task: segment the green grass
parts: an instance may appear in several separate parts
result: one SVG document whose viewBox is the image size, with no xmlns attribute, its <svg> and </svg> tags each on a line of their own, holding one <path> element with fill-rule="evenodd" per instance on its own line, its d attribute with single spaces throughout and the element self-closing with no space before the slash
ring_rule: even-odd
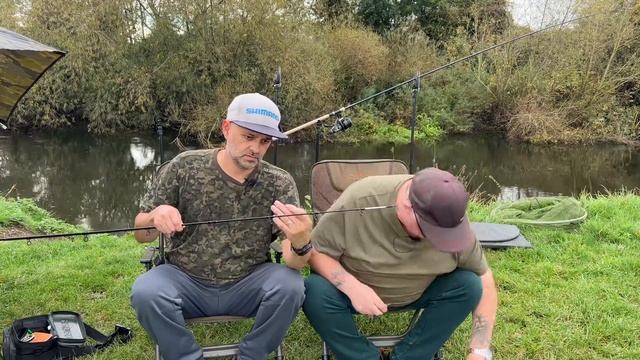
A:
<svg viewBox="0 0 640 360">
<path fill-rule="evenodd" d="M 535 248 L 489 252 L 488 257 L 499 287 L 500 305 L 493 344 L 496 359 L 640 359 L 638 339 L 640 332 L 640 223 L 640 197 L 628 193 L 595 198 L 587 196 L 580 198 L 589 212 L 588 220 L 579 227 L 568 229 L 521 227 L 522 232 L 533 244 Z M 86 321 L 104 332 L 111 332 L 115 323 L 131 327 L 136 335 L 130 344 L 114 347 L 96 355 L 94 359 L 153 359 L 153 344 L 139 325 L 129 304 L 129 291 L 134 279 L 144 271 L 138 261 L 144 249 L 130 237 L 94 236 L 87 242 L 80 240 L 60 240 L 25 242 L 0 242 L 0 326 L 7 327 L 13 319 L 60 310 L 72 310 L 82 313 Z M 31 231 L 65 231 L 72 228 L 48 218 L 30 202 L 15 202 L 0 198 L 0 227 L 22 226 Z M 292 326 L 285 343 L 287 359 L 319 359 L 322 344 L 301 312 Z M 250 321 L 228 325 L 196 327 L 196 334 L 201 341 L 217 343 L 239 339 L 251 326 Z M 369 333 L 402 328 L 410 314 L 392 314 L 378 319 L 360 319 L 363 329 Z M 468 319 L 445 345 L 447 359 L 463 359 L 468 345 L 470 326 Z M 472 204 L 470 212 L 474 221 L 486 219 L 493 205 Z"/>
</svg>

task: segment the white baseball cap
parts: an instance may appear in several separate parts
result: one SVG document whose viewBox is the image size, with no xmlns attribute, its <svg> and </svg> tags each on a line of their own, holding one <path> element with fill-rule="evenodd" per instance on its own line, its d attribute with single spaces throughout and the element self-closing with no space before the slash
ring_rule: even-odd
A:
<svg viewBox="0 0 640 360">
<path fill-rule="evenodd" d="M 228 107 L 226 119 L 244 128 L 263 134 L 282 139 L 286 139 L 288 137 L 278 129 L 281 118 L 280 112 L 276 104 L 266 97 L 257 93 L 249 93 L 236 96 Z"/>
</svg>

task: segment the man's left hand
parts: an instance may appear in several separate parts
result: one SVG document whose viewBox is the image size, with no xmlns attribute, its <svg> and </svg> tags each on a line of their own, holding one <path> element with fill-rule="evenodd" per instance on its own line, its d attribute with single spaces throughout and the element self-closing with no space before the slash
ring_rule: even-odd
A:
<svg viewBox="0 0 640 360">
<path fill-rule="evenodd" d="M 271 207 L 271 209 L 276 217 L 273 218 L 275 224 L 283 231 L 287 238 L 295 248 L 301 248 L 309 243 L 312 224 L 311 216 L 307 215 L 305 210 L 294 205 L 281 203 L 282 202 L 276 200 Z"/>
</svg>

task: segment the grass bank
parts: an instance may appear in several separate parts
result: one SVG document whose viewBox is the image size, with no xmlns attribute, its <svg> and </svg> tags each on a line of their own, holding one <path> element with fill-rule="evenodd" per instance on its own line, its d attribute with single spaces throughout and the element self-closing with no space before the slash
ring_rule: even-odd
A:
<svg viewBox="0 0 640 360">
<path fill-rule="evenodd" d="M 499 285 L 500 305 L 494 340 L 495 359 L 639 359 L 640 353 L 637 337 L 640 332 L 640 256 L 640 197 L 632 194 L 620 194 L 603 197 L 585 197 L 581 199 L 589 212 L 588 220 L 579 227 L 568 229 L 521 227 L 522 232 L 534 245 L 533 249 L 488 252 L 488 257 Z M 131 327 L 136 335 L 130 344 L 114 347 L 94 356 L 95 359 L 153 359 L 153 345 L 140 327 L 129 304 L 129 291 L 133 280 L 144 271 L 138 260 L 144 249 L 130 237 L 94 236 L 86 242 L 81 239 L 25 242 L 0 242 L 0 326 L 5 327 L 17 318 L 64 309 L 80 312 L 88 323 L 105 332 L 111 331 L 115 322 Z M 0 198 L 0 235 L 18 231 L 39 232 L 68 231 L 71 227 L 49 217 L 29 201 L 18 202 Z M 301 313 L 292 326 L 286 340 L 285 349 L 288 359 L 318 359 L 321 351 L 321 342 Z M 197 336 L 204 340 L 217 342 L 237 339 L 251 327 L 250 321 L 239 324 L 196 329 Z M 468 345 L 470 325 L 468 320 L 445 346 L 447 359 L 463 359 Z M 373 332 L 383 328 L 399 328 L 407 321 L 405 313 L 372 320 L 361 319 L 364 331 Z M 472 204 L 471 217 L 477 221 L 486 219 L 493 205 Z"/>
</svg>

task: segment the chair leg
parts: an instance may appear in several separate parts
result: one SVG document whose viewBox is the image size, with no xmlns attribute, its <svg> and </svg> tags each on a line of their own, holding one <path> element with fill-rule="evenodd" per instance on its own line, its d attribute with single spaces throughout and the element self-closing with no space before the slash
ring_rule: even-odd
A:
<svg viewBox="0 0 640 360">
<path fill-rule="evenodd" d="M 277 349 L 276 350 L 276 360 L 284 360 L 285 358 L 282 348 L 282 345 L 278 345 Z"/>
<path fill-rule="evenodd" d="M 326 342 L 323 341 L 322 346 L 323 346 L 322 357 L 321 355 L 321 360 L 330 360 L 331 358 Z"/>
</svg>

